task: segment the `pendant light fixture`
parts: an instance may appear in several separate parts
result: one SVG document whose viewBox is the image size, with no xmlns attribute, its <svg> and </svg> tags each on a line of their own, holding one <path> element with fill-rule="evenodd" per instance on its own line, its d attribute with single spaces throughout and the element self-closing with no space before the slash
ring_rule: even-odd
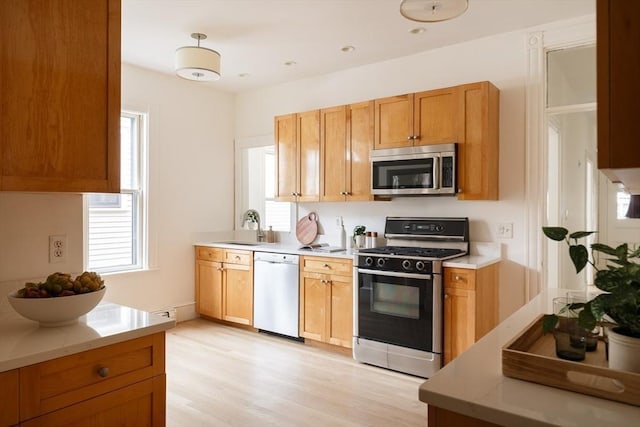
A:
<svg viewBox="0 0 640 427">
<path fill-rule="evenodd" d="M 631 194 L 628 208 L 627 212 L 625 216 L 628 218 L 640 218 L 640 194 Z"/>
<path fill-rule="evenodd" d="M 220 54 L 214 50 L 206 48 L 200 46 L 200 41 L 207 38 L 206 34 L 198 33 L 192 33 L 191 37 L 197 40 L 197 46 L 186 46 L 178 48 L 175 53 L 175 67 L 177 75 L 188 80 L 201 81 L 211 81 L 220 79 Z"/>
<path fill-rule="evenodd" d="M 421 22 L 436 22 L 448 20 L 457 17 L 466 11 L 468 7 L 468 0 L 402 0 L 400 6 L 400 11 L 401 15 L 410 20 Z"/>
</svg>

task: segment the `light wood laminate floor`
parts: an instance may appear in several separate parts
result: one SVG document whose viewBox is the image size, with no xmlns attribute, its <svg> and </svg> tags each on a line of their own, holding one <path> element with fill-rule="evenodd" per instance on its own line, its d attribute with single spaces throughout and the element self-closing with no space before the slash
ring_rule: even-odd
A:
<svg viewBox="0 0 640 427">
<path fill-rule="evenodd" d="M 418 400 L 418 389 L 423 379 L 358 363 L 350 357 L 281 338 L 231 327 L 200 319 L 180 323 L 167 332 L 167 423 L 168 427 L 219 426 L 426 426 L 426 406 Z"/>
</svg>

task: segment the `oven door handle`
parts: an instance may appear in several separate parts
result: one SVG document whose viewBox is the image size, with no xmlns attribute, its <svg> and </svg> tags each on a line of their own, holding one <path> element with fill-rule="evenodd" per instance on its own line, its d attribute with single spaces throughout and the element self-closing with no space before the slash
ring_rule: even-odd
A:
<svg viewBox="0 0 640 427">
<path fill-rule="evenodd" d="M 400 272 L 384 271 L 364 269 L 360 268 L 357 270 L 359 274 L 368 274 L 384 276 L 396 277 L 405 278 L 426 279 L 428 280 L 432 278 L 432 275 L 428 274 L 408 273 Z"/>
</svg>

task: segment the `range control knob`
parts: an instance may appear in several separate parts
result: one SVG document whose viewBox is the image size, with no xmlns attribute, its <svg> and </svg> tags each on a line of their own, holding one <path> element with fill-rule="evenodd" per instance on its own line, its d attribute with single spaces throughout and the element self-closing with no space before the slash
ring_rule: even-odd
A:
<svg viewBox="0 0 640 427">
<path fill-rule="evenodd" d="M 403 260 L 402 263 L 402 265 L 403 269 L 408 270 L 412 269 L 411 268 L 411 261 L 407 260 Z"/>
<path fill-rule="evenodd" d="M 374 261 L 372 257 L 366 257 L 365 260 L 365 265 L 368 266 L 372 266 L 374 263 Z"/>
<path fill-rule="evenodd" d="M 383 267 L 385 265 L 386 261 L 384 258 L 378 258 L 377 262 L 377 266 L 379 267 Z"/>
<path fill-rule="evenodd" d="M 422 261 L 417 261 L 415 265 L 415 268 L 419 271 L 423 271 L 425 268 L 425 263 Z"/>
</svg>

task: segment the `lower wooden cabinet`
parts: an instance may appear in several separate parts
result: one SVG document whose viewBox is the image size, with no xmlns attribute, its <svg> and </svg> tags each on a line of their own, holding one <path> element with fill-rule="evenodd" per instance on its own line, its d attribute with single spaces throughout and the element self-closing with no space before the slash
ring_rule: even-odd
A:
<svg viewBox="0 0 640 427">
<path fill-rule="evenodd" d="M 347 348 L 352 348 L 353 326 L 353 291 L 352 260 L 344 259 L 312 256 L 314 257 L 301 257 L 300 288 L 300 336 L 309 339 Z"/>
<path fill-rule="evenodd" d="M 434 406 L 428 404 L 428 420 L 427 425 L 430 427 L 498 427 L 498 425 L 489 422 L 474 418 L 444 409 Z"/>
<path fill-rule="evenodd" d="M 19 404 L 18 400 L 19 380 L 19 371 L 16 369 L 11 371 L 1 372 L 0 376 L 0 426 L 10 426 L 18 424 L 19 416 Z"/>
<path fill-rule="evenodd" d="M 66 426 L 164 426 L 166 414 L 165 332 L 150 335 L 38 363 L 0 374 L 2 387 L 0 393 L 0 426 L 14 425 L 19 422 L 21 426 L 45 426 L 49 427 Z"/>
<path fill-rule="evenodd" d="M 249 251 L 204 247 L 196 247 L 196 309 L 199 314 L 210 318 L 223 320 L 246 325 L 253 325 L 253 252 Z"/>
<path fill-rule="evenodd" d="M 499 264 L 497 263 L 480 269 L 444 268 L 444 364 L 448 363 L 464 351 L 498 324 L 498 280 Z"/>
</svg>

